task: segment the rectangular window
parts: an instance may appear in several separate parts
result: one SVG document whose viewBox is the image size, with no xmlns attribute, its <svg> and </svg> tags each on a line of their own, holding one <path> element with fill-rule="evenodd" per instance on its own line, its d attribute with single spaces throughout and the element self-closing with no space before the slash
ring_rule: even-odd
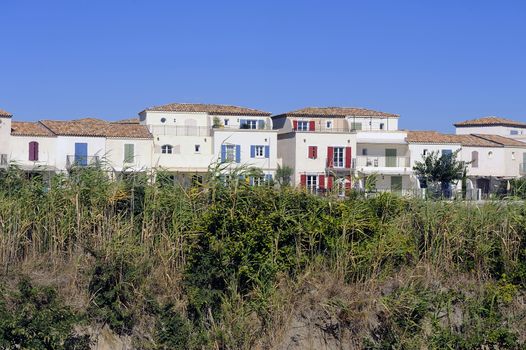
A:
<svg viewBox="0 0 526 350">
<path fill-rule="evenodd" d="M 194 144 L 194 149 L 195 153 L 200 153 L 200 145 L 196 144 L 195 146 Z"/>
<path fill-rule="evenodd" d="M 443 156 L 451 156 L 452 154 L 452 150 L 450 149 L 443 149 L 441 152 Z"/>
<path fill-rule="evenodd" d="M 333 125 L 333 122 L 331 121 L 326 121 L 326 128 L 328 129 L 332 129 Z"/>
<path fill-rule="evenodd" d="M 297 126 L 298 124 L 297 129 L 299 131 L 309 131 L 309 122 L 307 121 L 298 121 Z"/>
<path fill-rule="evenodd" d="M 264 157 L 264 146 L 258 145 L 256 146 L 255 147 L 255 157 L 261 158 Z"/>
<path fill-rule="evenodd" d="M 315 192 L 317 191 L 318 183 L 318 176 L 316 175 L 307 175 L 306 178 L 306 187 L 309 192 Z"/>
<path fill-rule="evenodd" d="M 363 156 L 367 156 L 368 155 L 368 151 L 367 148 L 363 148 L 362 150 L 362 154 Z"/>
<path fill-rule="evenodd" d="M 227 126 L 229 125 L 229 119 L 224 119 L 224 125 Z"/>
<path fill-rule="evenodd" d="M 342 147 L 334 147 L 333 160 L 333 166 L 337 168 L 343 168 L 344 164 L 344 148 Z"/>
<path fill-rule="evenodd" d="M 379 125 L 380 130 L 384 130 L 385 124 L 384 123 L 380 123 L 380 127 Z"/>
<path fill-rule="evenodd" d="M 124 163 L 133 163 L 134 161 L 134 144 L 125 144 L 124 147 Z"/>
<path fill-rule="evenodd" d="M 243 120 L 240 127 L 243 129 L 257 129 L 257 120 Z"/>
<path fill-rule="evenodd" d="M 38 161 L 39 159 L 39 146 L 38 142 L 34 141 L 31 141 L 29 144 L 29 160 L 32 161 Z"/>
<path fill-rule="evenodd" d="M 226 160 L 228 161 L 232 161 L 232 162 L 236 160 L 236 146 L 234 145 L 226 145 Z"/>
<path fill-rule="evenodd" d="M 360 122 L 351 122 L 351 130 L 362 130 L 362 123 Z"/>
<path fill-rule="evenodd" d="M 424 155 L 424 156 L 428 154 L 428 150 L 426 149 L 424 149 L 422 154 Z"/>
<path fill-rule="evenodd" d="M 510 130 L 510 135 L 518 135 L 518 133 L 519 135 L 518 130 Z"/>
</svg>

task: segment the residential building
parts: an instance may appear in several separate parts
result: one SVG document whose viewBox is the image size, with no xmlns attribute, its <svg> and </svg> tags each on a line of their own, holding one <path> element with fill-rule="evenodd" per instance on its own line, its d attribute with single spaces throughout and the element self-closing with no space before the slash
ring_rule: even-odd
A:
<svg viewBox="0 0 526 350">
<path fill-rule="evenodd" d="M 454 124 L 456 130 L 456 134 L 462 135 L 465 134 L 483 134 L 498 135 L 526 142 L 526 123 L 516 121 L 499 117 L 492 116 L 488 117 L 485 117 L 463 121 Z"/>
<path fill-rule="evenodd" d="M 0 169 L 8 166 L 9 162 L 9 157 L 8 159 L 9 154 L 10 142 L 11 122 L 12 114 L 4 110 L 0 109 Z"/>
<path fill-rule="evenodd" d="M 47 128 L 38 122 L 21 122 L 13 121 L 11 125 L 9 156 L 12 161 L 19 167 L 24 170 L 30 172 L 57 172 L 56 161 L 57 150 L 56 146 L 57 142 L 57 136 Z"/>
<path fill-rule="evenodd" d="M 141 124 L 147 126 L 153 135 L 154 144 L 153 165 L 175 173 L 184 178 L 200 176 L 208 171 L 209 167 L 222 163 L 227 165 L 225 171 L 229 168 L 242 166 L 260 168 L 267 179 L 273 176 L 277 167 L 277 132 L 272 129 L 272 121 L 269 117 L 270 113 L 254 109 L 236 106 L 211 104 L 172 103 L 165 105 L 148 108 L 139 113 Z"/>
<path fill-rule="evenodd" d="M 340 194 L 353 186 L 352 181 L 353 174 L 361 176 L 357 186 L 363 186 L 363 177 L 371 175 L 386 167 L 405 168 L 398 155 L 406 156 L 407 150 L 402 148 L 405 143 L 405 134 L 398 132 L 398 115 L 360 108 L 334 107 L 310 107 L 273 116 L 274 128 L 278 130 L 278 157 L 282 159 L 283 165 L 293 168 L 292 184 L 305 187 L 310 191 L 337 190 Z M 390 183 L 391 176 L 399 176 L 397 172 L 388 174 L 379 180 Z M 397 181 L 397 186 L 402 184 Z"/>
</svg>

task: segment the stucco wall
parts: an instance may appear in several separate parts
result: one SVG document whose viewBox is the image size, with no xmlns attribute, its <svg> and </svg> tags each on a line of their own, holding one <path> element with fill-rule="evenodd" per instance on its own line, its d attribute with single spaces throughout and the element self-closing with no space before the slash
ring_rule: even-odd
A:
<svg viewBox="0 0 526 350">
<path fill-rule="evenodd" d="M 9 151 L 10 159 L 13 160 L 24 168 L 41 166 L 42 167 L 56 167 L 57 147 L 57 137 L 23 136 L 11 136 L 11 146 Z M 39 146 L 38 161 L 29 161 L 29 143 L 33 141 L 38 142 Z"/>
</svg>

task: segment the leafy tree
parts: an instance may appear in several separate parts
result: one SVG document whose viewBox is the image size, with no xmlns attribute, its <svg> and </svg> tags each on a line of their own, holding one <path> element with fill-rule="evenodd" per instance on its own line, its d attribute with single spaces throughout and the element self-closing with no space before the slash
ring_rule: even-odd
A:
<svg viewBox="0 0 526 350">
<path fill-rule="evenodd" d="M 413 169 L 421 181 L 437 190 L 440 184 L 440 194 L 447 197 L 450 197 L 449 187 L 452 182 L 459 180 L 465 177 L 467 163 L 458 159 L 459 150 L 451 153 L 446 153 L 440 154 L 440 151 L 435 151 L 423 156 L 423 160 L 415 162 Z"/>
<path fill-rule="evenodd" d="M 278 169 L 276 171 L 276 180 L 279 184 L 281 186 L 288 186 L 290 185 L 291 177 L 293 172 L 292 168 L 291 168 L 287 166 L 282 167 L 278 165 Z"/>
</svg>

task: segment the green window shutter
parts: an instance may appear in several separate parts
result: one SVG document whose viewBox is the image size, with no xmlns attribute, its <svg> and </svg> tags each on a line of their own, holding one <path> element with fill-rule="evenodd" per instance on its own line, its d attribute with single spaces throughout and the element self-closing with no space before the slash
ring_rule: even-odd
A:
<svg viewBox="0 0 526 350">
<path fill-rule="evenodd" d="M 134 144 L 125 144 L 124 147 L 124 162 L 127 163 L 133 163 L 134 161 Z"/>
</svg>

